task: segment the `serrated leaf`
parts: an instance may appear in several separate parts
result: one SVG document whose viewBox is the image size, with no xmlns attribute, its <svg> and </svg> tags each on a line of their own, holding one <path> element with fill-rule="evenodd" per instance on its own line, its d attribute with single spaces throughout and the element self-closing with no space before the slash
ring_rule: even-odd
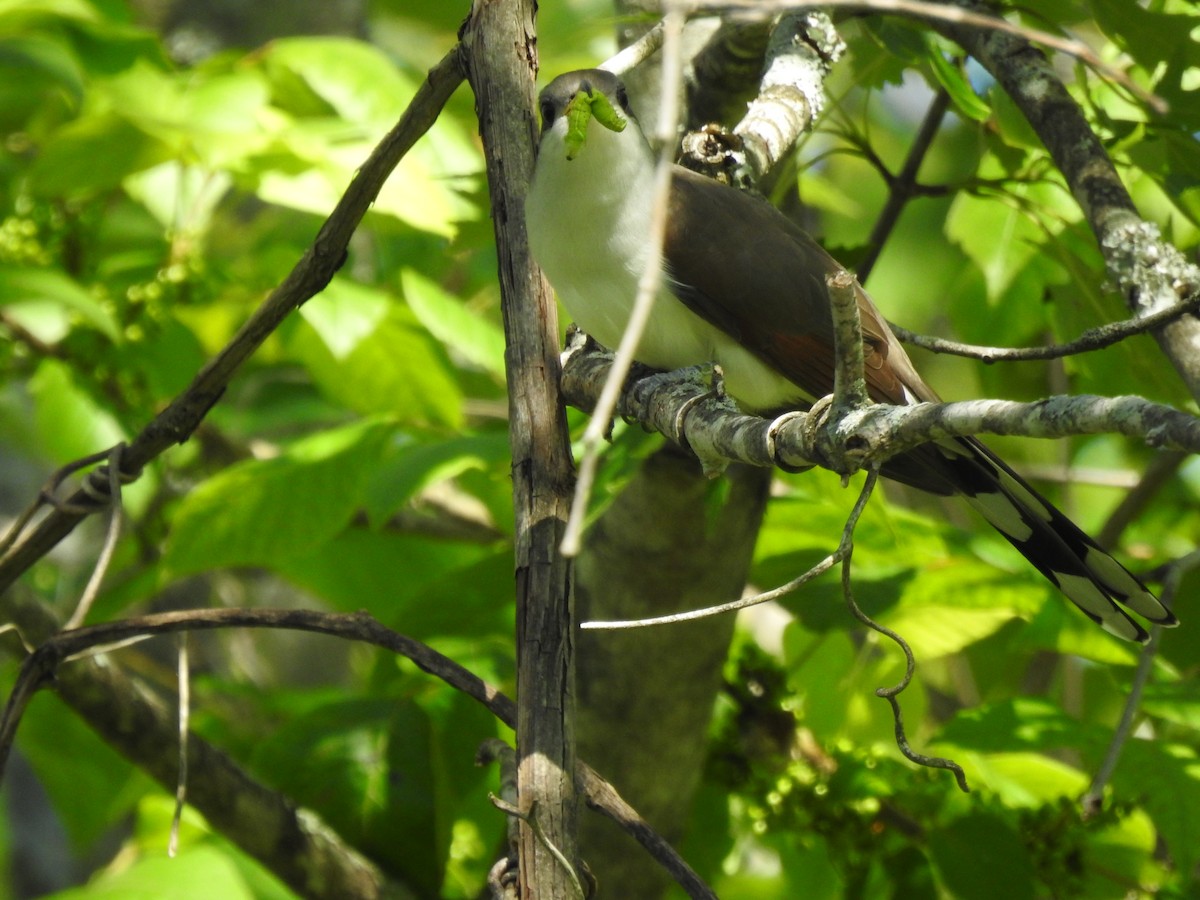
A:
<svg viewBox="0 0 1200 900">
<path fill-rule="evenodd" d="M 1045 235 L 1022 212 L 1009 205 L 961 193 L 955 198 L 946 221 L 946 235 L 966 252 L 984 274 L 988 287 L 989 298 L 994 301 L 1001 296 L 1036 252 L 1036 246 Z"/>
<path fill-rule="evenodd" d="M 341 531 L 362 502 L 363 488 L 394 426 L 377 419 L 323 433 L 302 441 L 274 459 L 249 461 L 230 467 L 194 489 L 180 504 L 164 556 L 164 568 L 175 576 L 233 565 L 276 565 L 293 556 L 310 553 Z"/>
</svg>

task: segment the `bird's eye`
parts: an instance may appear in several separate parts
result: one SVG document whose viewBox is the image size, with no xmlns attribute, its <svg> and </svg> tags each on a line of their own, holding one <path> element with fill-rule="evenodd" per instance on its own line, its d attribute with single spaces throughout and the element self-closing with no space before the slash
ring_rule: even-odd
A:
<svg viewBox="0 0 1200 900">
<path fill-rule="evenodd" d="M 622 85 L 617 88 L 616 95 L 616 99 L 622 110 L 629 113 L 629 105 L 627 93 L 625 87 Z"/>
<path fill-rule="evenodd" d="M 545 98 L 540 101 L 539 107 L 542 120 L 542 129 L 546 130 L 552 125 L 555 119 L 555 105 L 553 101 L 548 98 Z"/>
</svg>

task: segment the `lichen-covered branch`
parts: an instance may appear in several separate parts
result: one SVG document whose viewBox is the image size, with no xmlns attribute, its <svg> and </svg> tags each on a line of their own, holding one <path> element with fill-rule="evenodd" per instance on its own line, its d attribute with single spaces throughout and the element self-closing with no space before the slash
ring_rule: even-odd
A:
<svg viewBox="0 0 1200 900">
<path fill-rule="evenodd" d="M 705 381 L 706 370 L 698 366 L 671 379 L 649 379 L 634 383 L 621 397 L 617 413 L 638 420 L 711 463 L 718 460 L 788 468 L 818 465 L 846 474 L 931 440 L 980 434 L 999 434 L 1047 438 L 1100 433 L 1120 433 L 1157 448 L 1200 452 L 1200 418 L 1138 397 L 1059 396 L 1029 403 L 998 400 L 980 400 L 907 406 L 874 404 L 842 416 L 827 429 L 817 415 L 793 414 L 777 422 L 739 412 L 730 401 L 712 395 Z M 564 395 L 571 404 L 588 412 L 608 370 L 611 354 L 578 341 L 564 355 Z"/>
<path fill-rule="evenodd" d="M 1012 98 L 1048 150 L 1075 197 L 1099 243 L 1110 278 L 1134 312 L 1146 315 L 1194 298 L 1200 290 L 1200 268 L 1189 262 L 1177 248 L 1163 240 L 1157 226 L 1142 220 L 1103 145 L 1045 55 L 1021 36 L 990 29 L 940 22 L 935 26 L 962 46 L 990 72 Z M 1200 320 L 1190 316 L 1176 320 L 1154 334 L 1194 397 L 1200 398 Z M 985 8 L 973 3 L 960 2 L 956 5 L 979 12 Z"/>
</svg>

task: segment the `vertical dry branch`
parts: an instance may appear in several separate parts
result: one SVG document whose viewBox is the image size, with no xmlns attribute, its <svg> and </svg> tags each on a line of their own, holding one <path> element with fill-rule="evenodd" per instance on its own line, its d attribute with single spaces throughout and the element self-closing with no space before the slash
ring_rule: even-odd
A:
<svg viewBox="0 0 1200 900">
<path fill-rule="evenodd" d="M 520 810 L 535 815 L 546 839 L 570 862 L 576 860 L 574 772 L 574 620 L 569 566 L 558 551 L 569 509 L 573 474 L 565 417 L 559 389 L 560 368 L 556 309 L 548 287 L 530 257 L 524 221 L 524 200 L 533 167 L 535 140 L 533 75 L 536 65 L 533 0 L 476 0 L 461 36 L 468 51 L 468 69 L 485 149 L 503 302 L 515 510 L 518 666 L 518 786 Z M 521 897 L 559 898 L 572 895 L 570 875 L 525 821 L 521 828 Z"/>
</svg>

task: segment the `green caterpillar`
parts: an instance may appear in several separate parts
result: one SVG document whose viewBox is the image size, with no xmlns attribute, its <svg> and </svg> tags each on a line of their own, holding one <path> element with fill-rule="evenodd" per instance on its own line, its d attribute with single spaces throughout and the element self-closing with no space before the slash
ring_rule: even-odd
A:
<svg viewBox="0 0 1200 900">
<path fill-rule="evenodd" d="M 568 161 L 574 159 L 586 141 L 588 123 L 590 118 L 595 118 L 598 123 L 616 132 L 623 131 L 627 123 L 626 119 L 614 108 L 605 94 L 601 92 L 587 93 L 581 91 L 572 98 L 566 110 L 567 128 L 565 143 Z"/>
</svg>

